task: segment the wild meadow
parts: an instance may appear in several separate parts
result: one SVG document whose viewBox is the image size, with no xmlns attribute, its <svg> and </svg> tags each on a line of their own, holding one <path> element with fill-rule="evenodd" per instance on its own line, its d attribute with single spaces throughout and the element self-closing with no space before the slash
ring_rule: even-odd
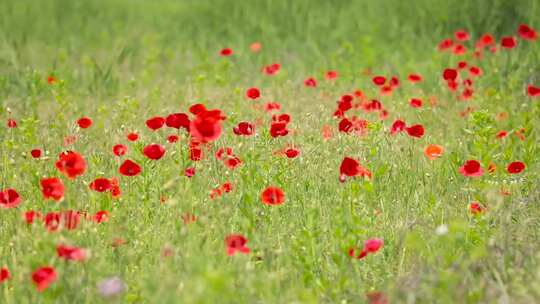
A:
<svg viewBox="0 0 540 304">
<path fill-rule="evenodd" d="M 540 4 L 537 0 L 417 0 L 413 1 L 231 0 L 88 0 L 0 0 L 0 303 L 539 303 L 540 297 Z"/>
</svg>

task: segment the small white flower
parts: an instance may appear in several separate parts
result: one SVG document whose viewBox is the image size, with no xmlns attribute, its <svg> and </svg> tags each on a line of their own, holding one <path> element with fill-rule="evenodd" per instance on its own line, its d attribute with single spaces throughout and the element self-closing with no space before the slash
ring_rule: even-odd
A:
<svg viewBox="0 0 540 304">
<path fill-rule="evenodd" d="M 435 233 L 438 235 L 444 235 L 448 233 L 448 226 L 446 224 L 442 224 L 440 225 L 436 228 Z"/>
</svg>

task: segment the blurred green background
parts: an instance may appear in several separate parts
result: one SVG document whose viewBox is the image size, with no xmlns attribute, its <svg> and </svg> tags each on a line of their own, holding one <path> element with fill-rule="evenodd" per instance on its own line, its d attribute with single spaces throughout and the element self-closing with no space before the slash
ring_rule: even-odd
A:
<svg viewBox="0 0 540 304">
<path fill-rule="evenodd" d="M 13 89 L 15 74 L 23 72 L 25 68 L 61 72 L 63 78 L 72 78 L 81 84 L 96 65 L 111 80 L 125 82 L 152 64 L 159 66 L 159 74 L 182 80 L 206 63 L 224 47 L 231 47 L 237 55 L 249 52 L 248 45 L 256 40 L 262 43 L 266 51 L 252 59 L 258 68 L 263 63 L 279 62 L 290 67 L 289 74 L 333 68 L 345 58 L 351 64 L 339 67 L 342 73 L 356 73 L 359 66 L 383 66 L 418 65 L 432 54 L 437 42 L 459 29 L 470 29 L 473 39 L 485 32 L 491 32 L 497 36 L 514 33 L 519 23 L 527 23 L 534 27 L 539 25 L 540 2 L 535 0 L 479 0 L 467 1 L 433 0 L 399 1 L 390 0 L 368 1 L 350 1 L 304 0 L 284 1 L 270 0 L 236 1 L 216 0 L 212 1 L 194 0 L 175 1 L 169 0 L 97 0 L 83 1 L 61 0 L 42 1 L 26 0 L 0 0 L 0 67 L 2 96 Z M 122 63 L 123 70 L 108 71 L 113 64 Z M 109 93 L 115 92 L 116 87 L 110 87 Z"/>
</svg>

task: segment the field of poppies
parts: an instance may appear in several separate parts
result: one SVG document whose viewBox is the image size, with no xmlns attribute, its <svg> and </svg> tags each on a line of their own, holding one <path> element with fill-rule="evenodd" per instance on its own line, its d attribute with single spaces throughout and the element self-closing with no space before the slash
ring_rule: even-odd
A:
<svg viewBox="0 0 540 304">
<path fill-rule="evenodd" d="M 0 303 L 536 303 L 540 301 L 540 42 L 540 2 L 534 0 L 416 1 L 226 0 L 107 0 L 0 1 Z"/>
</svg>

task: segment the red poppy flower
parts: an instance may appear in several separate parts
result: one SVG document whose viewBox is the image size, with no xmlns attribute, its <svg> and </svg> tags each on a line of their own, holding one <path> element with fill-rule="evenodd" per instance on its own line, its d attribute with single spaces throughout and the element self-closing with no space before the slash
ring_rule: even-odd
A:
<svg viewBox="0 0 540 304">
<path fill-rule="evenodd" d="M 222 195 L 222 191 L 220 187 L 213 189 L 210 191 L 210 199 L 212 200 L 216 198 L 217 197 L 221 197 Z"/>
<path fill-rule="evenodd" d="M 528 85 L 527 90 L 527 92 L 530 97 L 536 97 L 540 96 L 540 87 L 536 87 L 532 85 Z"/>
<path fill-rule="evenodd" d="M 282 114 L 278 115 L 273 115 L 272 117 L 272 121 L 288 123 L 291 121 L 290 115 L 288 114 Z"/>
<path fill-rule="evenodd" d="M 272 64 L 268 65 L 263 68 L 263 72 L 267 75 L 274 75 L 278 73 L 281 67 L 281 65 L 277 63 Z"/>
<path fill-rule="evenodd" d="M 271 124 L 270 133 L 272 137 L 286 136 L 289 132 L 289 131 L 287 128 L 287 124 L 288 123 L 279 121 L 280 122 L 272 122 Z"/>
<path fill-rule="evenodd" d="M 80 128 L 85 129 L 90 127 L 93 123 L 93 122 L 90 118 L 86 117 L 81 117 L 77 122 Z"/>
<path fill-rule="evenodd" d="M 57 256 L 60 258 L 65 260 L 82 261 L 86 260 L 87 256 L 86 250 L 76 247 L 68 246 L 61 244 L 57 246 Z"/>
<path fill-rule="evenodd" d="M 514 48 L 517 44 L 517 40 L 513 37 L 511 36 L 501 37 L 501 47 L 505 48 L 510 49 Z"/>
<path fill-rule="evenodd" d="M 59 158 L 55 165 L 58 170 L 65 175 L 70 179 L 73 179 L 80 175 L 84 174 L 86 167 L 86 163 L 83 157 L 78 153 L 74 151 L 67 151 L 59 154 Z"/>
<path fill-rule="evenodd" d="M 338 73 L 335 71 L 327 71 L 325 75 L 325 78 L 328 80 L 334 80 L 338 77 Z"/>
<path fill-rule="evenodd" d="M 43 222 L 45 225 L 45 229 L 46 227 L 49 232 L 57 231 L 60 226 L 61 214 L 57 212 L 50 212 L 46 214 L 45 213 L 45 217 L 43 217 Z"/>
<path fill-rule="evenodd" d="M 241 165 L 242 163 L 242 161 L 237 156 L 231 155 L 232 156 L 227 156 L 224 161 L 224 164 L 230 169 L 234 169 Z"/>
<path fill-rule="evenodd" d="M 453 40 L 451 39 L 445 39 L 439 43 L 438 48 L 441 52 L 442 51 L 446 50 L 453 46 Z"/>
<path fill-rule="evenodd" d="M 113 153 L 117 156 L 122 156 L 126 154 L 128 149 L 128 147 L 122 144 L 118 144 L 114 146 L 113 147 Z"/>
<path fill-rule="evenodd" d="M 353 177 L 357 176 L 366 177 L 370 179 L 372 177 L 372 173 L 368 170 L 360 165 L 358 161 L 354 159 L 349 157 L 345 157 L 342 162 L 339 169 L 340 171 L 340 175 L 339 179 L 341 183 L 345 181 L 347 177 Z"/>
<path fill-rule="evenodd" d="M 45 226 L 49 232 L 57 231 L 59 227 L 61 222 L 61 214 L 56 212 L 48 212 L 43 219 Z"/>
<path fill-rule="evenodd" d="M 68 210 L 61 213 L 63 226 L 64 228 L 69 230 L 73 230 L 77 228 L 80 222 L 80 212 L 72 210 Z"/>
<path fill-rule="evenodd" d="M 343 95 L 338 102 L 338 109 L 339 115 L 333 114 L 337 117 L 339 117 L 343 116 L 344 113 L 349 110 L 352 109 L 353 105 L 352 106 L 353 97 L 350 95 Z"/>
<path fill-rule="evenodd" d="M 309 78 L 308 78 L 304 81 L 304 85 L 307 87 L 317 87 L 317 82 L 315 78 L 311 77 Z"/>
<path fill-rule="evenodd" d="M 103 192 L 108 191 L 112 189 L 112 184 L 110 180 L 106 178 L 97 178 L 89 185 L 90 189 L 91 189 L 97 192 Z"/>
<path fill-rule="evenodd" d="M 465 88 L 460 96 L 460 99 L 463 100 L 467 100 L 471 98 L 473 96 L 474 90 L 470 88 Z"/>
<path fill-rule="evenodd" d="M 447 68 L 443 71 L 443 79 L 447 81 L 455 81 L 458 75 L 457 71 L 455 69 Z"/>
<path fill-rule="evenodd" d="M 453 47 L 452 52 L 455 55 L 462 55 L 466 53 L 467 52 L 467 48 L 463 45 L 461 44 L 457 44 Z"/>
<path fill-rule="evenodd" d="M 54 76 L 50 75 L 47 78 L 47 83 L 50 85 L 54 84 L 58 81 L 57 80 Z"/>
<path fill-rule="evenodd" d="M 16 120 L 10 118 L 10 119 L 7 120 L 7 127 L 10 128 L 16 128 L 17 126 L 17 124 Z"/>
<path fill-rule="evenodd" d="M 250 44 L 250 50 L 255 53 L 260 51 L 262 48 L 262 44 L 259 42 L 254 42 Z"/>
<path fill-rule="evenodd" d="M 196 169 L 193 167 L 189 167 L 185 169 L 184 174 L 186 177 L 190 178 L 194 176 L 196 172 Z"/>
<path fill-rule="evenodd" d="M 352 121 L 347 118 L 343 118 L 339 123 L 338 126 L 338 130 L 341 132 L 348 133 L 353 130 L 353 125 Z"/>
<path fill-rule="evenodd" d="M 52 199 L 58 201 L 60 201 L 64 196 L 64 185 L 61 179 L 54 177 L 53 178 L 49 178 L 41 179 L 40 183 L 41 185 L 41 189 L 44 199 Z"/>
<path fill-rule="evenodd" d="M 127 138 L 129 141 L 134 142 L 138 140 L 139 136 L 137 133 L 132 132 L 128 134 L 127 133 Z"/>
<path fill-rule="evenodd" d="M 386 82 L 386 78 L 383 76 L 376 76 L 372 78 L 372 82 L 377 86 L 381 86 L 385 84 Z"/>
<path fill-rule="evenodd" d="M 391 127 L 390 133 L 393 135 L 399 132 L 400 132 L 404 131 L 406 127 L 406 123 L 402 120 L 398 120 L 400 119 L 396 120 L 395 120 Z"/>
<path fill-rule="evenodd" d="M 447 82 L 447 86 L 449 90 L 454 91 L 456 91 L 458 87 L 458 82 L 457 82 L 453 80 L 448 80 Z"/>
<path fill-rule="evenodd" d="M 506 131 L 502 130 L 503 131 L 499 131 L 496 135 L 496 138 L 499 139 L 501 139 L 507 136 L 509 134 Z"/>
<path fill-rule="evenodd" d="M 383 111 L 382 109 L 379 115 L 379 119 L 382 120 L 386 120 L 388 118 L 389 112 L 387 110 L 383 109 Z"/>
<path fill-rule="evenodd" d="M 220 136 L 222 130 L 221 121 L 225 119 L 225 118 L 220 110 L 214 110 L 198 109 L 196 116 L 190 123 L 190 133 L 192 137 L 202 142 L 209 142 L 217 140 Z"/>
<path fill-rule="evenodd" d="M 229 182 L 224 183 L 221 187 L 221 189 L 222 189 L 224 193 L 228 193 L 232 191 L 233 187 L 231 183 Z"/>
<path fill-rule="evenodd" d="M 234 156 L 233 149 L 229 147 L 224 147 L 226 148 L 220 148 L 215 154 L 216 159 L 221 160 L 223 160 L 225 156 Z"/>
<path fill-rule="evenodd" d="M 250 88 L 246 91 L 246 97 L 253 100 L 258 99 L 260 96 L 260 90 L 258 88 L 254 87 Z"/>
<path fill-rule="evenodd" d="M 292 159 L 292 158 L 296 158 L 300 153 L 300 150 L 296 148 L 290 147 L 289 147 L 285 149 L 284 153 L 286 157 Z"/>
<path fill-rule="evenodd" d="M 48 288 L 57 278 L 57 276 L 56 272 L 54 268 L 49 266 L 45 266 L 37 269 L 32 273 L 32 280 L 36 286 L 38 291 L 41 292 Z"/>
<path fill-rule="evenodd" d="M 93 215 L 92 220 L 93 221 L 98 224 L 105 222 L 107 222 L 109 219 L 109 212 L 107 211 L 102 210 L 97 212 Z"/>
<path fill-rule="evenodd" d="M 151 144 L 146 146 L 143 150 L 144 155 L 150 159 L 154 160 L 158 160 L 162 158 L 165 153 L 165 148 L 162 146 L 158 144 Z"/>
<path fill-rule="evenodd" d="M 187 130 L 189 130 L 190 121 L 188 115 L 184 113 L 175 113 L 168 115 L 166 118 L 166 125 L 171 128 L 175 128 L 178 129 L 183 128 Z"/>
<path fill-rule="evenodd" d="M 365 103 L 364 106 L 364 110 L 368 112 L 374 111 L 378 111 L 382 109 L 382 105 L 379 100 L 374 99 L 369 102 L 370 103 Z"/>
<path fill-rule="evenodd" d="M 191 113 L 194 115 L 198 115 L 208 110 L 206 108 L 203 104 L 197 103 L 199 104 L 194 104 L 190 106 L 189 111 Z"/>
<path fill-rule="evenodd" d="M 423 80 L 421 75 L 417 74 L 410 74 L 408 75 L 408 79 L 411 83 L 415 84 L 413 83 L 421 82 Z"/>
<path fill-rule="evenodd" d="M 480 48 L 481 49 L 494 44 L 495 42 L 495 41 L 494 37 L 490 34 L 484 34 L 484 35 L 480 37 L 480 38 L 476 43 L 476 48 Z"/>
<path fill-rule="evenodd" d="M 0 208 L 2 208 L 7 209 L 16 207 L 20 204 L 22 200 L 19 194 L 15 189 L 9 188 L 1 191 L 0 192 Z"/>
<path fill-rule="evenodd" d="M 172 144 L 173 143 L 177 142 L 179 140 L 179 136 L 177 135 L 172 134 L 174 135 L 169 135 L 167 138 L 167 142 Z"/>
<path fill-rule="evenodd" d="M 342 132 L 348 133 L 348 134 L 353 132 L 358 135 L 362 135 L 366 132 L 368 125 L 368 121 L 361 119 L 356 118 L 358 117 L 353 116 L 351 121 L 347 118 L 342 119 L 339 124 L 338 127 L 339 131 Z"/>
<path fill-rule="evenodd" d="M 469 68 L 469 74 L 473 77 L 479 76 L 482 74 L 482 70 L 479 67 L 473 66 Z"/>
<path fill-rule="evenodd" d="M 42 153 L 43 152 L 39 149 L 34 149 L 30 151 L 31 156 L 36 159 L 41 157 Z"/>
<path fill-rule="evenodd" d="M 478 177 L 483 175 L 483 170 L 479 162 L 475 160 L 467 160 L 464 165 L 459 168 L 459 172 L 463 175 L 467 177 Z"/>
<path fill-rule="evenodd" d="M 29 225 L 33 224 L 36 219 L 41 219 L 42 216 L 40 212 L 39 212 L 31 210 L 24 212 L 23 217 L 23 218 L 28 225 Z"/>
<path fill-rule="evenodd" d="M 270 102 L 266 103 L 264 108 L 266 112 L 270 112 L 275 110 L 279 111 L 281 108 L 280 104 L 276 102 Z"/>
<path fill-rule="evenodd" d="M 457 30 L 454 35 L 456 39 L 456 40 L 461 41 L 466 41 L 470 39 L 468 32 L 467 32 L 464 30 Z"/>
<path fill-rule="evenodd" d="M 380 250 L 380 247 L 381 249 L 383 245 L 383 241 L 382 239 L 372 238 L 374 239 L 369 239 L 365 241 L 364 248 L 368 253 L 374 253 Z"/>
<path fill-rule="evenodd" d="M 392 89 L 398 88 L 400 84 L 399 78 L 395 76 L 394 76 L 390 79 L 389 84 Z"/>
<path fill-rule="evenodd" d="M 480 203 L 476 202 L 471 202 L 469 205 L 469 212 L 474 215 L 478 215 L 484 212 L 485 210 L 485 209 Z"/>
<path fill-rule="evenodd" d="M 423 137 L 424 133 L 424 128 L 422 125 L 418 124 L 408 127 L 405 128 L 405 129 L 409 136 L 419 138 Z"/>
<path fill-rule="evenodd" d="M 125 176 L 135 176 L 141 173 L 141 167 L 136 163 L 128 159 L 126 159 L 119 168 L 119 173 Z"/>
<path fill-rule="evenodd" d="M 250 250 L 246 245 L 248 241 L 247 240 L 243 235 L 237 234 L 231 234 L 225 238 L 226 251 L 227 255 L 232 256 L 236 254 L 237 253 L 247 254 L 251 251 Z"/>
<path fill-rule="evenodd" d="M 339 106 L 338 109 L 334 112 L 333 116 L 336 118 L 344 118 L 344 116 L 345 114 L 343 110 L 339 109 Z"/>
<path fill-rule="evenodd" d="M 165 118 L 157 116 L 149 119 L 146 122 L 147 127 L 153 131 L 157 130 L 161 128 L 162 128 L 166 121 Z"/>
<path fill-rule="evenodd" d="M 374 238 L 373 239 L 369 239 L 364 242 L 364 247 L 360 250 L 357 248 L 350 248 L 348 251 L 348 255 L 352 257 L 357 259 L 361 259 L 365 257 L 369 254 L 375 253 L 381 249 L 384 243 L 382 239 Z"/>
<path fill-rule="evenodd" d="M 224 48 L 220 51 L 220 55 L 223 56 L 231 56 L 233 54 L 233 50 L 230 48 Z"/>
<path fill-rule="evenodd" d="M 233 128 L 233 130 L 234 134 L 238 135 L 242 135 L 247 136 L 253 135 L 254 131 L 254 126 L 252 123 L 248 122 L 240 122 L 237 126 Z"/>
<path fill-rule="evenodd" d="M 518 28 L 518 33 L 522 39 L 527 40 L 536 40 L 538 37 L 536 31 L 527 25 L 525 24 L 520 24 Z"/>
<path fill-rule="evenodd" d="M 409 101 L 411 107 L 418 108 L 422 107 L 422 100 L 420 99 L 414 98 L 410 100 L 410 103 Z"/>
<path fill-rule="evenodd" d="M 117 178 L 112 178 L 110 179 L 111 185 L 111 189 L 110 191 L 113 198 L 119 198 L 121 195 L 121 189 Z"/>
<path fill-rule="evenodd" d="M 203 152 L 200 146 L 198 145 L 190 145 L 189 148 L 190 155 L 190 159 L 194 161 L 200 161 L 203 157 Z"/>
<path fill-rule="evenodd" d="M 525 168 L 525 164 L 523 162 L 519 161 L 515 161 L 515 162 L 510 163 L 507 168 L 507 172 L 511 174 L 518 174 L 522 172 Z"/>
<path fill-rule="evenodd" d="M 272 186 L 268 186 L 261 194 L 261 200 L 263 204 L 272 206 L 279 205 L 283 204 L 285 201 L 285 194 L 282 189 Z"/>
<path fill-rule="evenodd" d="M 0 269 L 0 283 L 2 283 L 10 278 L 11 275 L 8 269 L 9 268 L 3 267 L 1 268 Z"/>
</svg>

